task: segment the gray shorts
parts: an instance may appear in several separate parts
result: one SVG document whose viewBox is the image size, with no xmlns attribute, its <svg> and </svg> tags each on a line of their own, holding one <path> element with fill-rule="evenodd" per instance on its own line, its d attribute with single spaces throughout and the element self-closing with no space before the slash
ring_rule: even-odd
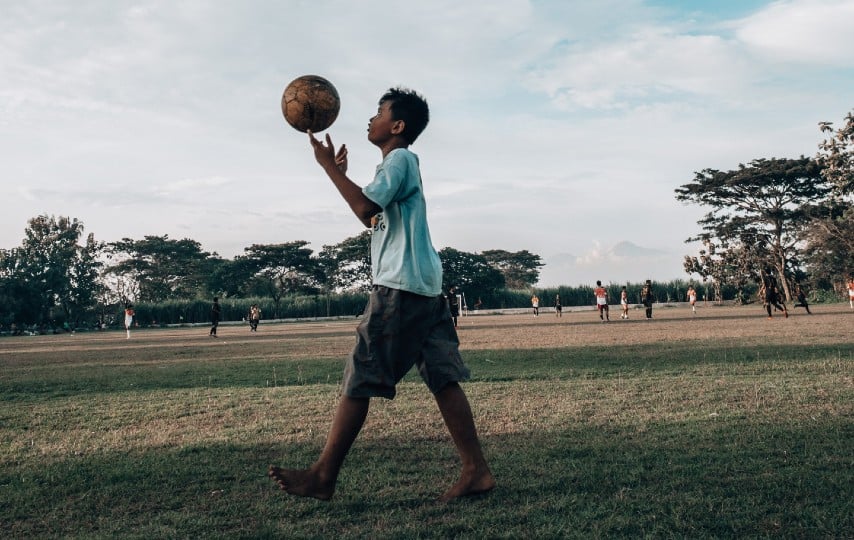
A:
<svg viewBox="0 0 854 540">
<path fill-rule="evenodd" d="M 374 286 L 361 321 L 357 328 L 357 342 L 345 366 L 343 392 L 350 397 L 381 397 L 392 399 L 396 394 L 395 386 L 414 365 L 432 393 L 436 394 L 450 383 L 468 379 L 469 371 L 462 361 L 459 351 L 459 342 L 446 300 L 442 296 L 428 297 L 381 286 Z"/>
</svg>

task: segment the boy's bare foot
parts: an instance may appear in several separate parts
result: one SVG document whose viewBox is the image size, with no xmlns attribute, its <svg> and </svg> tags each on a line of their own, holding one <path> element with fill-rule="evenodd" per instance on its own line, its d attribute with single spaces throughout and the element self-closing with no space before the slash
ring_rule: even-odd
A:
<svg viewBox="0 0 854 540">
<path fill-rule="evenodd" d="M 305 470 L 285 469 L 271 465 L 268 471 L 268 476 L 278 484 L 281 490 L 293 495 L 305 497 L 312 497 L 321 500 L 327 501 L 331 499 L 334 493 L 334 484 L 330 486 L 319 478 L 316 472 L 310 469 Z"/>
<path fill-rule="evenodd" d="M 453 499 L 461 497 L 485 493 L 491 490 L 495 487 L 495 481 L 489 469 L 475 471 L 470 473 L 463 472 L 459 480 L 445 493 L 439 499 L 440 502 L 447 502 Z"/>
</svg>

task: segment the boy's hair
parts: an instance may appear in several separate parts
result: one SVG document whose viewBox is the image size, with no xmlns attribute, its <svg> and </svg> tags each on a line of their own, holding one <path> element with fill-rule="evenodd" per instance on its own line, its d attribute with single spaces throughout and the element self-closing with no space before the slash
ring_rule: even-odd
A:
<svg viewBox="0 0 854 540">
<path fill-rule="evenodd" d="M 424 130 L 429 121 L 429 109 L 425 98 L 413 90 L 399 87 L 389 89 L 380 99 L 379 104 L 389 102 L 393 120 L 403 120 L 405 125 L 401 136 L 406 140 L 408 144 L 412 144 Z"/>
</svg>

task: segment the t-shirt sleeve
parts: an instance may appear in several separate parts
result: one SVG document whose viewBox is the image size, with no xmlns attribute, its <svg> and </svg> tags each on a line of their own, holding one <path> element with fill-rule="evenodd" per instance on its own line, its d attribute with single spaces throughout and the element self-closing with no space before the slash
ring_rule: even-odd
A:
<svg viewBox="0 0 854 540">
<path fill-rule="evenodd" d="M 407 164 L 400 152 L 394 152 L 388 156 L 386 160 L 379 166 L 373 181 L 362 190 L 365 196 L 383 208 L 387 207 L 391 203 L 402 199 L 406 197 L 404 182 L 406 177 Z"/>
</svg>

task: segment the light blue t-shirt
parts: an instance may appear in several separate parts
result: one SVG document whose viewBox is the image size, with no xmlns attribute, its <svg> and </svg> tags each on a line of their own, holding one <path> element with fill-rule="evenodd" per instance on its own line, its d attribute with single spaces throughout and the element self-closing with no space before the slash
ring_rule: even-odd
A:
<svg viewBox="0 0 854 540">
<path fill-rule="evenodd" d="M 441 293 L 442 271 L 440 259 L 432 243 L 426 216 L 426 202 L 424 197 L 417 155 L 407 149 L 399 148 L 391 151 L 377 167 L 374 180 L 361 191 L 384 210 L 373 218 L 373 230 L 371 244 L 371 254 L 373 283 L 426 296 L 435 296 Z"/>
</svg>

